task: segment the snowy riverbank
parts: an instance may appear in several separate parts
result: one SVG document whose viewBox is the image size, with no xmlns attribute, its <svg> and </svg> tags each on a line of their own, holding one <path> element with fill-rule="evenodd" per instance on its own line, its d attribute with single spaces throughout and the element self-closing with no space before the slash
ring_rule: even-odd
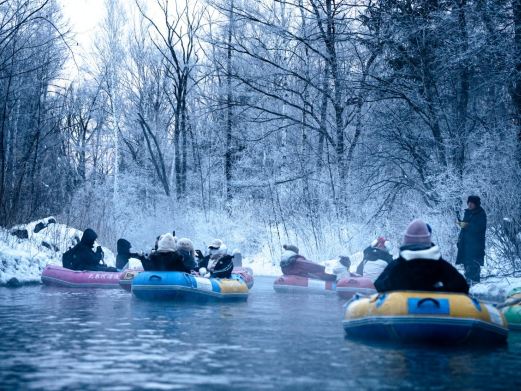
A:
<svg viewBox="0 0 521 391">
<path fill-rule="evenodd" d="M 0 285 L 17 286 L 21 284 L 39 283 L 42 271 L 48 263 L 61 265 L 61 259 L 62 253 L 79 241 L 83 232 L 63 224 L 57 223 L 54 218 L 50 217 L 8 229 L 0 228 Z M 111 266 L 115 265 L 115 257 L 111 250 L 102 246 L 105 255 L 104 262 Z"/>
<path fill-rule="evenodd" d="M 40 283 L 41 272 L 47 264 L 61 264 L 61 254 L 80 240 L 83 231 L 56 222 L 54 218 L 49 217 L 9 229 L 0 228 L 0 286 L 18 286 L 22 284 Z M 511 288 L 521 286 L 521 278 L 498 277 L 489 279 L 471 288 L 471 293 L 486 300 L 503 300 Z M 256 276 L 277 276 L 281 274 L 276 257 L 269 252 L 269 248 L 265 247 L 257 254 L 244 254 L 243 266 L 252 268 Z M 115 265 L 115 257 L 112 251 L 102 245 L 105 255 L 104 262 L 111 266 Z M 354 272 L 363 255 L 359 252 L 350 256 L 352 263 L 350 271 Z M 329 273 L 337 264 L 337 259 L 318 262 L 324 265 Z M 139 261 L 135 260 L 133 266 L 138 266 Z"/>
</svg>

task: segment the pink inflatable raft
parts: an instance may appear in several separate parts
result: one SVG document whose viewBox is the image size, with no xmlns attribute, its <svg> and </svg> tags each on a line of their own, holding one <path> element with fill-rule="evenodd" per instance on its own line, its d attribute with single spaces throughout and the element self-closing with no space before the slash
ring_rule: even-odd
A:
<svg viewBox="0 0 521 391">
<path fill-rule="evenodd" d="M 47 265 L 43 271 L 41 276 L 42 282 L 46 285 L 80 288 L 119 288 L 119 281 L 122 273 L 118 272 L 86 271 L 77 271 L 68 269 L 55 265 Z"/>
<path fill-rule="evenodd" d="M 273 286 L 276 292 L 285 293 L 309 293 L 328 294 L 335 293 L 336 285 L 334 281 L 327 281 L 292 275 L 283 275 L 276 279 Z"/>
<path fill-rule="evenodd" d="M 125 290 L 131 292 L 132 281 L 135 276 L 143 270 L 126 270 L 120 274 L 119 282 L 119 286 Z M 251 289 L 254 283 L 253 272 L 251 268 L 243 267 L 235 267 L 232 272 L 232 273 L 240 276 L 244 281 L 249 289 Z"/>
<path fill-rule="evenodd" d="M 344 277 L 337 281 L 336 286 L 336 291 L 339 297 L 346 299 L 350 299 L 357 293 L 365 295 L 370 295 L 376 293 L 376 290 L 373 283 L 371 279 L 365 277 L 359 276 L 352 276 L 350 277 Z"/>
</svg>

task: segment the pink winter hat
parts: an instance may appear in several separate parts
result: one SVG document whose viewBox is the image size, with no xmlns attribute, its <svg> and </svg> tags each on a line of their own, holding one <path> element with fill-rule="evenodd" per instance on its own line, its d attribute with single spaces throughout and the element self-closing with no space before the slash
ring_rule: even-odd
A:
<svg viewBox="0 0 521 391">
<path fill-rule="evenodd" d="M 403 245 L 420 244 L 425 244 L 430 245 L 432 241 L 431 240 L 431 234 L 428 228 L 426 223 L 420 219 L 414 219 L 408 226 L 404 235 Z"/>
</svg>

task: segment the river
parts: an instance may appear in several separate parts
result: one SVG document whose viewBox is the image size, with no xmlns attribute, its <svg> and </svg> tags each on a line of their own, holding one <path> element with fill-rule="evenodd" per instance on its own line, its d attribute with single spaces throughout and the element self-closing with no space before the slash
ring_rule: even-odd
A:
<svg viewBox="0 0 521 391">
<path fill-rule="evenodd" d="M 175 389 L 218 390 L 240 389 L 251 390 L 362 390 L 369 389 L 396 390 L 490 389 L 507 390 L 521 389 L 521 333 L 510 332 L 508 345 L 486 349 L 464 348 L 432 348 L 395 345 L 377 345 L 345 340 L 342 326 L 343 302 L 335 296 L 317 296 L 278 294 L 272 288 L 273 278 L 258 277 L 246 303 L 202 304 L 140 301 L 124 290 L 74 289 L 33 286 L 14 289 L 0 288 L 0 389 L 91 390 Z"/>
</svg>

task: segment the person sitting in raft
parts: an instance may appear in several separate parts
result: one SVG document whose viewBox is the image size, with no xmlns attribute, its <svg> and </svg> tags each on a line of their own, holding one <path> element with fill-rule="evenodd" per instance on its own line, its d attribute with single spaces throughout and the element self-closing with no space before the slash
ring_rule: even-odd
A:
<svg viewBox="0 0 521 391">
<path fill-rule="evenodd" d="M 126 269 L 130 258 L 134 258 L 138 259 L 142 261 L 146 257 L 142 254 L 136 253 L 130 251 L 132 246 L 130 242 L 125 239 L 121 238 L 117 242 L 117 246 L 116 267 L 118 271 Z"/>
<path fill-rule="evenodd" d="M 221 254 L 227 254 L 227 248 L 223 241 L 219 239 L 215 239 L 208 245 L 208 253 L 204 256 L 201 250 L 196 250 L 196 255 L 199 267 L 207 269 L 211 256 Z"/>
<path fill-rule="evenodd" d="M 231 276 L 234 265 L 234 255 L 227 255 L 227 246 L 219 239 L 214 239 L 208 247 L 209 253 L 203 257 L 201 251 L 197 250 L 197 252 L 199 259 L 199 273 L 205 277 L 216 278 L 230 278 Z"/>
<path fill-rule="evenodd" d="M 149 257 L 142 260 L 142 264 L 145 271 L 169 271 L 184 272 L 188 273 L 195 272 L 195 269 L 190 266 L 192 265 L 185 265 L 182 255 L 177 250 L 177 240 L 170 232 L 165 234 L 161 235 L 157 242 L 157 250 L 152 252 Z"/>
<path fill-rule="evenodd" d="M 370 246 L 363 250 L 364 257 L 362 262 L 358 265 L 356 273 L 370 279 L 374 282 L 393 259 L 390 253 L 390 243 L 383 237 L 379 237 L 372 242 Z"/>
<path fill-rule="evenodd" d="M 398 258 L 390 263 L 374 283 L 378 292 L 397 291 L 435 291 L 461 293 L 468 294 L 469 287 L 464 277 L 458 272 L 456 268 L 442 258 L 438 247 L 432 243 L 430 231 L 426 223 L 419 219 L 411 221 L 406 230 Z"/>
<path fill-rule="evenodd" d="M 325 267 L 308 260 L 303 256 L 299 254 L 299 250 L 297 246 L 284 244 L 283 247 L 284 251 L 281 258 L 280 266 L 283 274 L 286 275 L 292 275 L 328 281 L 335 281 L 337 277 L 336 275 L 329 274 L 325 272 Z"/>
<path fill-rule="evenodd" d="M 80 242 L 63 254 L 62 259 L 63 267 L 74 270 L 99 271 L 116 272 L 117 268 L 109 267 L 103 263 L 104 254 L 101 246 L 97 246 L 95 252 L 93 249 L 97 236 L 96 232 L 92 229 L 88 228 L 84 231 Z"/>
<path fill-rule="evenodd" d="M 177 243 L 177 253 L 182 256 L 182 261 L 184 265 L 187 270 L 194 271 L 199 269 L 197 262 L 195 259 L 195 253 L 193 244 L 191 240 L 187 238 L 181 238 Z"/>
<path fill-rule="evenodd" d="M 231 278 L 232 273 L 234 266 L 233 259 L 235 258 L 231 255 L 225 253 L 223 254 L 216 254 L 211 256 L 208 266 L 208 271 L 210 274 L 209 278 Z"/>
</svg>

